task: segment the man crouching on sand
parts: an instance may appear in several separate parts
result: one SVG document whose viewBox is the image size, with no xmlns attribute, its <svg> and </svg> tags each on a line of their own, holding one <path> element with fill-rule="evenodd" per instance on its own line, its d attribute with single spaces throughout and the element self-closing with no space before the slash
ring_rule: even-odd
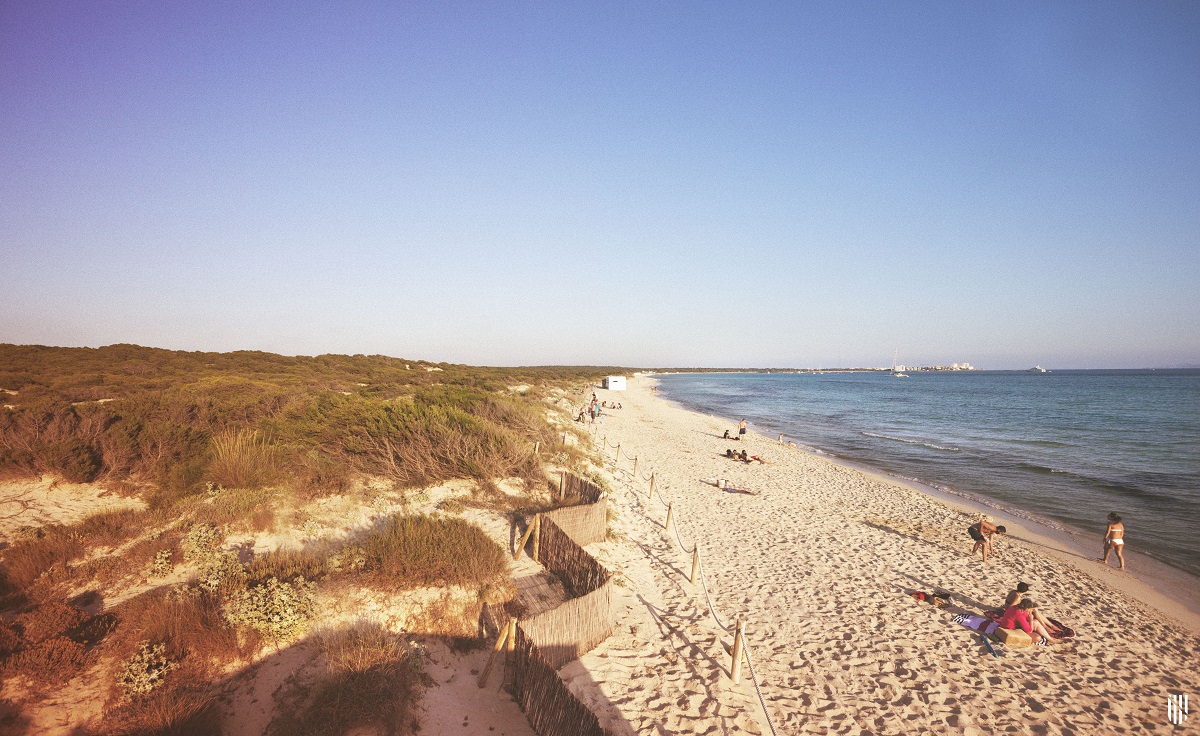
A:
<svg viewBox="0 0 1200 736">
<path fill-rule="evenodd" d="M 977 552 L 982 550 L 983 558 L 983 562 L 986 562 L 989 554 L 992 550 L 992 538 L 994 534 L 1005 534 L 1007 529 L 1003 526 L 998 526 L 986 521 L 981 521 L 968 528 L 969 535 L 976 542 L 971 552 L 972 556 Z"/>
</svg>

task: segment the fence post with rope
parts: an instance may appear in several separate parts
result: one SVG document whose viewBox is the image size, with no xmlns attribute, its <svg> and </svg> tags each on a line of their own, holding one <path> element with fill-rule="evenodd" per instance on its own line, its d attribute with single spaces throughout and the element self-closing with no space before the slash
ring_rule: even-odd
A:
<svg viewBox="0 0 1200 736">
<path fill-rule="evenodd" d="M 745 624 L 739 617 L 733 628 L 723 621 L 713 605 L 697 540 L 692 545 L 692 567 L 689 582 L 694 585 L 698 582 L 704 595 L 707 608 L 715 623 L 726 633 L 734 633 L 731 655 L 730 679 L 735 683 L 739 683 L 741 678 L 742 664 L 744 660 L 757 696 L 763 714 L 772 736 L 779 736 L 767 706 L 754 666 L 750 648 L 745 640 Z M 673 531 L 675 539 L 682 551 L 688 551 L 680 535 L 678 523 L 673 511 L 673 501 L 664 500 L 660 489 L 658 501 L 668 507 L 664 530 Z M 654 493 L 657 488 L 656 472 L 652 471 L 649 477 L 649 501 L 654 500 Z M 639 455 L 635 455 L 635 462 L 632 484 L 636 485 L 639 476 L 637 472 Z M 608 449 L 607 436 L 603 437 L 603 449 Z M 617 446 L 617 457 L 619 458 L 620 442 Z M 636 496 L 636 488 L 632 489 Z"/>
</svg>

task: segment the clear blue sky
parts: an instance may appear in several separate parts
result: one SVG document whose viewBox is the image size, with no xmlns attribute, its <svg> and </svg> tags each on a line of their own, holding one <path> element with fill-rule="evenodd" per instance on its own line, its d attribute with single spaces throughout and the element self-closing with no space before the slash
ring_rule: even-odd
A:
<svg viewBox="0 0 1200 736">
<path fill-rule="evenodd" d="M 123 342 L 191 350 L 259 349 L 288 354 L 367 353 L 476 364 L 587 364 L 740 366 L 873 365 L 967 361 L 987 367 L 1131 367 L 1200 363 L 1200 3 L 561 3 L 44 2 L 3 0 L 0 17 L 0 342 L 95 346 Z"/>
</svg>

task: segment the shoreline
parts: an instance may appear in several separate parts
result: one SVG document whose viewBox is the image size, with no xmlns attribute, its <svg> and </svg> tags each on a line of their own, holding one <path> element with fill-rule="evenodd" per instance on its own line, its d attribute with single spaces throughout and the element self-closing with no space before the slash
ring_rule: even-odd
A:
<svg viewBox="0 0 1200 736">
<path fill-rule="evenodd" d="M 963 501 L 812 452 L 787 449 L 753 431 L 739 444 L 721 439 L 737 423 L 688 409 L 648 390 L 652 377 L 630 379 L 627 392 L 594 389 L 600 398 L 624 404 L 589 429 L 598 450 L 606 443 L 604 476 L 610 481 L 610 538 L 594 554 L 617 575 L 613 601 L 616 623 L 612 637 L 561 674 L 584 701 L 600 704 L 601 718 L 619 733 L 767 733 L 764 711 L 780 734 L 836 734 L 1149 733 L 1168 727 L 1165 695 L 1200 692 L 1194 661 L 1200 654 L 1200 616 L 1133 575 L 1107 574 L 1087 556 L 1024 519 L 1015 519 L 986 564 L 975 554 L 965 530 L 979 511 Z M 1029 582 L 1040 608 L 1078 633 L 1047 646 L 999 646 L 997 659 L 953 616 L 995 610 L 1018 581 Z M 763 703 L 749 677 L 736 684 L 729 681 L 731 628 L 741 620 Z M 913 592 L 948 592 L 953 601 L 944 609 L 913 599 Z M 724 454 L 732 446 L 766 458 L 766 465 L 732 462 Z M 693 546 L 700 552 L 702 574 L 696 584 L 689 583 Z M 713 479 L 726 479 L 736 492 L 720 491 Z M 654 496 L 648 495 L 650 477 L 657 478 Z M 664 526 L 670 506 L 675 528 Z"/>
<path fill-rule="evenodd" d="M 1049 553 L 1078 562 L 1093 563 L 1091 573 L 1130 579 L 1121 588 L 1126 592 L 1151 597 L 1155 608 L 1175 618 L 1196 634 L 1200 634 L 1200 577 L 1144 553 L 1126 550 L 1126 571 L 1113 566 L 1111 558 L 1107 568 L 1099 562 L 1102 555 L 1103 541 L 1085 542 L 1094 535 L 1063 522 L 1044 520 L 1033 512 L 1006 505 L 978 494 L 939 485 L 934 481 L 904 477 L 871 465 L 866 461 L 855 461 L 802 442 L 800 437 L 784 434 L 797 442 L 795 449 L 817 459 L 857 471 L 886 483 L 909 488 L 965 513 L 986 515 L 999 521 L 1011 530 L 1019 529 Z M 680 410 L 702 417 L 716 418 L 736 426 L 739 419 L 706 413 L 656 392 L 652 396 Z M 764 440 L 782 448 L 776 441 L 760 434 Z M 657 386 L 658 382 L 653 376 L 642 376 Z"/>
</svg>

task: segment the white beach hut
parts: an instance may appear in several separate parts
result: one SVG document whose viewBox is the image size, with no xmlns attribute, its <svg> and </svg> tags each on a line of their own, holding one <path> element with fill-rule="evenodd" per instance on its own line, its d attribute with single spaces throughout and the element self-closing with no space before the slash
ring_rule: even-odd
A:
<svg viewBox="0 0 1200 736">
<path fill-rule="evenodd" d="M 608 376 L 603 379 L 602 386 L 603 388 L 611 390 L 618 390 L 622 391 L 626 390 L 626 378 L 623 376 Z"/>
</svg>

